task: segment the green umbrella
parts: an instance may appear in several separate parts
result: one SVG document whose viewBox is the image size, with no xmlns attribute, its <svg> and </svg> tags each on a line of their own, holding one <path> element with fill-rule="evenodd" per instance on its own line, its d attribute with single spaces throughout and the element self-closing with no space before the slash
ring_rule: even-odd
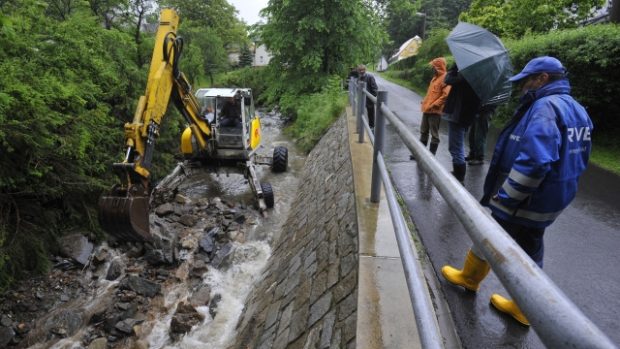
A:
<svg viewBox="0 0 620 349">
<path fill-rule="evenodd" d="M 471 86 L 481 100 L 483 105 L 488 104 L 498 104 L 505 101 L 510 97 L 512 86 L 508 79 L 512 74 L 512 67 L 508 53 L 502 42 L 495 35 L 483 28 L 466 22 L 459 22 L 446 39 L 447 44 L 455 60 L 460 72 Z"/>
</svg>

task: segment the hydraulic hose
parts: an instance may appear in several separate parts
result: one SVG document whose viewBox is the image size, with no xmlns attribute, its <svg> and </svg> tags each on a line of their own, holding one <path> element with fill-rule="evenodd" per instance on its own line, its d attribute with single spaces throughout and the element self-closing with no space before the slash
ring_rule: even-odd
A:
<svg viewBox="0 0 620 349">
<path fill-rule="evenodd" d="M 176 79 L 180 77 L 180 71 L 178 66 L 180 59 L 184 46 L 184 41 L 182 37 L 177 37 L 174 32 L 167 33 L 164 41 L 163 50 L 163 54 L 164 60 L 172 65 L 173 70 L 173 74 Z"/>
</svg>

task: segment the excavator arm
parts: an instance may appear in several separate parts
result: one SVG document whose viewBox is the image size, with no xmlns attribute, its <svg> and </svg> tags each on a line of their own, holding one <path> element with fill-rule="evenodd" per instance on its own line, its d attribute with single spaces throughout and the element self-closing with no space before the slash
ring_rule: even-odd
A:
<svg viewBox="0 0 620 349">
<path fill-rule="evenodd" d="M 99 218 L 101 226 L 109 233 L 123 240 L 136 241 L 147 241 L 151 239 L 149 219 L 150 174 L 155 144 L 161 124 L 171 99 L 188 123 L 198 146 L 202 151 L 211 152 L 209 144 L 211 129 L 207 121 L 199 117 L 199 105 L 191 91 L 191 87 L 184 74 L 177 68 L 184 42 L 177 35 L 179 17 L 173 9 L 163 9 L 160 14 L 160 20 L 152 56 L 145 94 L 140 97 L 132 123 L 125 123 L 124 130 L 126 151 L 123 161 L 112 165 L 121 180 L 121 184 L 114 187 L 110 192 L 99 199 Z"/>
</svg>

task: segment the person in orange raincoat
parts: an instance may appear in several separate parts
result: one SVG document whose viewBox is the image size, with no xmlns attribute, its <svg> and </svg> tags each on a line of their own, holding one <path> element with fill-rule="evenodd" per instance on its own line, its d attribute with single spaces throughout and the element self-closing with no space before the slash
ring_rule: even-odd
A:
<svg viewBox="0 0 620 349">
<path fill-rule="evenodd" d="M 439 127 L 441 119 L 441 115 L 451 87 L 443 82 L 447 71 L 447 66 L 445 58 L 439 57 L 434 59 L 429 63 L 432 67 L 434 71 L 434 75 L 428 87 L 426 95 L 421 103 L 421 110 L 423 114 L 420 129 L 420 142 L 427 146 L 429 139 L 429 131 L 431 136 L 430 145 L 430 150 L 432 154 L 436 153 L 440 141 L 439 136 Z M 410 159 L 414 159 L 413 154 Z"/>
</svg>

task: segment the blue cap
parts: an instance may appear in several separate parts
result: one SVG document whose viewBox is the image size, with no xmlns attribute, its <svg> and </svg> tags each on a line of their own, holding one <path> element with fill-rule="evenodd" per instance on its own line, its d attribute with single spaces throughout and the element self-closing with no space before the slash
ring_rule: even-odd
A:
<svg viewBox="0 0 620 349">
<path fill-rule="evenodd" d="M 528 76 L 533 74 L 546 73 L 566 73 L 566 70 L 560 61 L 556 58 L 548 56 L 542 56 L 530 60 L 521 72 L 508 79 L 512 82 L 518 81 Z"/>
</svg>

